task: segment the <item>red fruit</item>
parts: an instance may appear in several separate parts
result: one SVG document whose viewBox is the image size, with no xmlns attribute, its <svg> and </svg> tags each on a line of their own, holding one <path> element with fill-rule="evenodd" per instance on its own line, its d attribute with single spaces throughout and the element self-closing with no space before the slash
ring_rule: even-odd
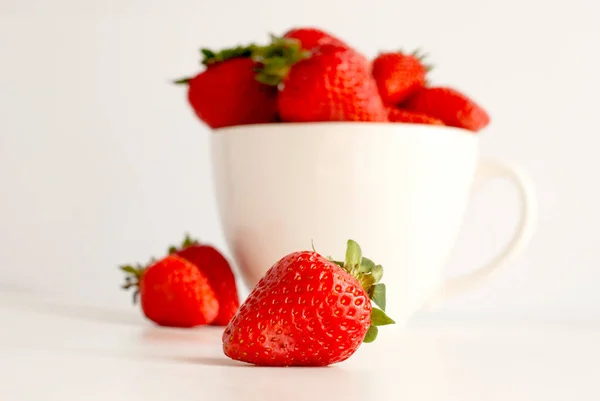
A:
<svg viewBox="0 0 600 401">
<path fill-rule="evenodd" d="M 139 291 L 142 309 L 146 317 L 161 326 L 184 327 L 191 327 L 211 323 L 218 315 L 219 306 L 214 292 L 209 283 L 207 278 L 195 265 L 180 257 L 171 255 L 145 268 L 141 267 L 121 266 L 122 270 L 129 274 L 123 288 L 137 287 L 134 297 L 135 303 Z"/>
<path fill-rule="evenodd" d="M 323 366 L 343 361 L 350 357 L 362 343 L 373 341 L 377 334 L 377 326 L 394 323 L 383 311 L 371 305 L 371 300 L 385 310 L 385 285 L 377 283 L 382 275 L 382 268 L 366 258 L 362 258 L 360 248 L 356 242 L 349 240 L 345 263 L 331 261 L 315 252 L 305 251 L 291 253 L 274 264 L 256 286 L 227 327 L 223 335 L 223 352 L 230 358 L 258 365 L 283 366 Z"/>
<path fill-rule="evenodd" d="M 436 125 L 445 125 L 442 121 L 436 118 L 434 118 L 422 113 L 418 113 L 395 108 L 388 108 L 388 117 L 390 122 L 400 122 L 421 124 Z"/>
<path fill-rule="evenodd" d="M 302 45 L 302 49 L 311 50 L 322 45 L 328 44 L 348 48 L 349 46 L 341 40 L 329 33 L 316 28 L 306 27 L 304 28 L 296 28 L 289 31 L 283 36 L 286 38 L 297 39 Z"/>
<path fill-rule="evenodd" d="M 235 278 L 229 263 L 219 251 L 210 245 L 203 245 L 187 236 L 180 248 L 171 247 L 168 252 L 183 258 L 194 264 L 207 278 L 216 296 L 219 306 L 219 313 L 211 325 L 225 326 L 235 314 L 239 307 L 239 298 Z"/>
<path fill-rule="evenodd" d="M 217 54 L 205 50 L 205 55 L 209 52 L 212 56 L 207 56 L 204 62 L 208 68 L 191 79 L 181 79 L 177 83 L 188 83 L 188 100 L 196 115 L 205 123 L 213 129 L 231 126 L 264 123 L 269 123 L 277 121 L 277 90 L 271 86 L 265 85 L 255 79 L 257 65 L 248 55 L 251 51 L 243 52 L 229 49 Z"/>
<path fill-rule="evenodd" d="M 384 53 L 379 55 L 373 62 L 372 74 L 376 81 L 378 86 L 379 92 L 384 103 L 388 105 L 398 105 L 426 84 L 426 77 L 429 67 L 423 64 L 422 59 L 416 52 L 412 54 L 404 54 L 400 52 L 398 53 Z"/>
<path fill-rule="evenodd" d="M 453 89 L 445 87 L 433 87 L 431 88 L 424 88 L 411 97 L 403 107 L 412 111 L 426 114 L 439 119 L 449 126 L 462 128 L 476 132 L 487 126 L 490 122 L 490 118 L 485 110 L 465 95 Z"/>
<path fill-rule="evenodd" d="M 258 77 L 262 82 L 283 83 L 278 98 L 279 115 L 282 121 L 291 122 L 346 121 L 387 121 L 387 113 L 378 93 L 376 84 L 370 73 L 370 65 L 367 59 L 355 51 L 344 47 L 328 44 L 316 48 L 309 57 L 297 58 L 283 68 L 275 70 L 282 57 L 271 60 L 267 57 L 264 61 L 265 67 Z"/>
</svg>

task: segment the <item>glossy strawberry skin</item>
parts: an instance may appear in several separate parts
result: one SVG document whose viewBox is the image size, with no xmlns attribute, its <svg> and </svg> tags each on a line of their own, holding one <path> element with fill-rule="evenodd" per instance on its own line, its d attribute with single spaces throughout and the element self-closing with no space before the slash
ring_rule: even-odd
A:
<svg viewBox="0 0 600 401">
<path fill-rule="evenodd" d="M 400 53 L 382 53 L 373 61 L 372 74 L 376 81 L 378 86 L 379 92 L 384 103 L 388 105 L 398 105 L 421 88 L 425 86 L 427 69 L 417 57 L 413 55 L 407 55 Z"/>
<path fill-rule="evenodd" d="M 486 111 L 472 100 L 465 95 L 454 89 L 446 87 L 432 87 L 430 88 L 423 88 L 413 95 L 402 107 L 408 110 L 425 114 L 439 119 L 443 121 L 445 125 L 461 128 L 476 132 L 487 126 L 490 122 L 490 118 Z"/>
<path fill-rule="evenodd" d="M 180 257 L 171 255 L 151 265 L 144 270 L 140 278 L 139 287 L 142 309 L 146 317 L 161 326 L 182 327 L 192 327 L 210 323 L 217 317 L 219 306 L 213 290 L 207 279 L 196 266 Z"/>
<path fill-rule="evenodd" d="M 368 296 L 356 279 L 336 265 L 315 252 L 303 251 L 289 254 L 273 265 L 253 290 L 223 333 L 223 348 L 226 355 L 233 359 L 258 365 L 275 366 L 323 366 L 343 361 L 350 357 L 360 346 L 370 325 L 371 303 Z"/>
<path fill-rule="evenodd" d="M 445 125 L 442 121 L 436 118 L 428 116 L 428 115 L 421 113 L 414 112 L 396 108 L 388 108 L 388 117 L 390 122 L 400 122 L 420 124 L 435 125 Z"/>
<path fill-rule="evenodd" d="M 341 47 L 348 48 L 348 45 L 338 38 L 331 34 L 317 28 L 309 27 L 305 27 L 301 28 L 295 28 L 290 30 L 284 34 L 285 38 L 297 39 L 302 45 L 302 49 L 311 50 L 323 45 L 333 45 Z"/>
<path fill-rule="evenodd" d="M 229 263 L 221 253 L 213 247 L 208 245 L 193 244 L 174 253 L 174 254 L 183 258 L 194 264 L 207 278 L 215 294 L 219 304 L 219 312 L 215 320 L 211 323 L 212 325 L 223 326 L 227 325 L 239 308 L 239 298 L 235 278 Z"/>
<path fill-rule="evenodd" d="M 240 57 L 231 59 L 215 64 L 210 65 L 207 69 L 188 81 L 188 100 L 196 115 L 210 127 L 214 129 L 231 126 L 264 123 L 269 123 L 277 121 L 277 92 L 276 88 L 259 83 L 255 78 L 255 72 L 256 64 L 249 58 Z"/>
<path fill-rule="evenodd" d="M 333 45 L 323 45 L 316 49 L 311 57 L 294 65 L 283 83 L 283 88 L 278 95 L 278 109 L 282 121 L 291 122 L 349 121 L 387 122 L 387 113 L 379 95 L 376 83 L 372 77 L 368 60 L 358 53 L 350 49 Z"/>
</svg>

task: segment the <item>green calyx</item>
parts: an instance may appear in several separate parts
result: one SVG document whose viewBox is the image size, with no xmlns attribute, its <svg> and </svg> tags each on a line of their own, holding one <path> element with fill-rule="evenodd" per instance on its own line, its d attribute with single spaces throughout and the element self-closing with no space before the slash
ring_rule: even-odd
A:
<svg viewBox="0 0 600 401">
<path fill-rule="evenodd" d="M 193 238 L 187 233 L 186 232 L 184 240 L 181 245 L 177 246 L 170 246 L 168 249 L 168 254 L 170 255 L 188 247 L 194 245 L 198 245 L 201 243 L 196 239 Z"/>
<path fill-rule="evenodd" d="M 377 264 L 370 259 L 363 256 L 360 246 L 353 240 L 348 240 L 345 258 L 345 262 L 336 261 L 329 257 L 328 259 L 342 268 L 356 278 L 368 295 L 371 300 L 376 306 L 373 306 L 371 314 L 371 325 L 363 341 L 364 342 L 372 342 L 376 339 L 378 332 L 378 326 L 381 326 L 396 323 L 385 313 L 386 305 L 386 285 L 380 282 L 383 275 L 383 270 L 382 266 Z"/>
<path fill-rule="evenodd" d="M 274 86 L 278 86 L 287 76 L 292 66 L 302 60 L 309 58 L 311 54 L 308 50 L 302 49 L 302 45 L 298 40 L 290 38 L 278 37 L 271 34 L 271 43 L 265 46 L 255 47 L 252 55 L 252 59 L 259 64 L 257 71 L 256 79 L 263 84 Z"/>
<path fill-rule="evenodd" d="M 242 45 L 230 48 L 226 48 L 220 51 L 216 52 L 212 50 L 204 48 L 200 50 L 201 53 L 204 57 L 202 61 L 202 64 L 207 66 L 228 60 L 234 58 L 247 58 L 252 57 L 255 51 L 259 47 L 252 43 L 251 44 L 243 46 Z"/>
<path fill-rule="evenodd" d="M 254 44 L 247 45 L 241 45 L 217 51 L 205 48 L 199 49 L 203 57 L 201 64 L 208 66 L 222 62 L 234 58 L 250 58 L 258 47 Z M 172 81 L 173 84 L 180 85 L 188 85 L 192 77 L 184 77 Z"/>
<path fill-rule="evenodd" d="M 253 43 L 246 45 L 241 45 L 217 51 L 205 48 L 200 49 L 203 58 L 201 63 L 207 67 L 234 58 L 250 58 L 257 63 L 256 72 L 256 79 L 263 84 L 271 86 L 278 86 L 287 76 L 292 66 L 298 62 L 311 56 L 311 52 L 302 48 L 301 42 L 296 39 L 281 37 L 270 35 L 271 41 L 266 45 L 257 45 Z M 172 81 L 173 84 L 182 85 L 188 85 L 192 77 L 184 77 Z"/>
<path fill-rule="evenodd" d="M 122 289 L 127 290 L 134 288 L 135 290 L 133 294 L 133 303 L 136 304 L 139 293 L 139 285 L 140 279 L 145 269 L 145 267 L 139 264 L 135 265 L 127 265 L 119 266 L 120 270 L 126 273 L 125 282 L 121 287 Z"/>
</svg>

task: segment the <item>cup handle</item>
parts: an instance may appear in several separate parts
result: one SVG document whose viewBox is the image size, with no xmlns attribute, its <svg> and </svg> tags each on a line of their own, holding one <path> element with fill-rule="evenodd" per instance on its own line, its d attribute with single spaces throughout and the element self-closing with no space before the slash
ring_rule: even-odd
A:
<svg viewBox="0 0 600 401">
<path fill-rule="evenodd" d="M 520 197 L 520 222 L 512 239 L 496 257 L 487 265 L 476 270 L 445 281 L 438 292 L 428 303 L 428 308 L 434 308 L 449 299 L 473 289 L 485 283 L 493 274 L 507 265 L 526 247 L 530 240 L 537 224 L 537 201 L 534 186 L 531 180 L 518 166 L 500 161 L 488 160 L 481 160 L 477 168 L 477 173 L 475 183 L 477 184 L 497 178 L 506 178 L 517 187 Z"/>
</svg>

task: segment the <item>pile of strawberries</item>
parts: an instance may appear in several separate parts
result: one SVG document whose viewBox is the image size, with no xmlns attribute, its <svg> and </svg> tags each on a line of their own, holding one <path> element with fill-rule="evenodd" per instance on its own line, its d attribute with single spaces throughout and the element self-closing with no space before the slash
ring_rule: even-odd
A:
<svg viewBox="0 0 600 401">
<path fill-rule="evenodd" d="M 169 248 L 167 255 L 159 260 L 152 260 L 148 266 L 125 265 L 120 267 L 127 275 L 122 289 L 134 288 L 134 304 L 140 296 L 142 311 L 146 317 L 161 326 L 176 327 L 191 327 L 209 324 L 219 326 L 226 326 L 239 309 L 239 300 L 235 278 L 228 261 L 219 251 L 212 246 L 201 243 L 187 236 L 181 246 Z"/>
<path fill-rule="evenodd" d="M 240 307 L 233 274 L 227 261 L 215 248 L 193 241 L 188 237 L 180 248 L 172 247 L 163 259 L 150 261 L 149 266 L 120 266 L 127 275 L 123 289 L 135 288 L 134 301 L 140 296 L 142 309 L 146 317 L 159 325 L 186 328 L 209 324 L 226 327 L 222 333 L 223 353 L 230 358 L 257 365 L 276 366 L 323 366 L 344 361 L 354 354 L 361 344 L 374 341 L 378 333 L 378 327 L 395 323 L 386 313 L 386 287 L 381 281 L 383 274 L 382 266 L 363 256 L 360 246 L 354 240 L 348 240 L 345 261 L 337 261 L 321 255 L 314 250 L 302 250 L 285 255 L 269 269 Z"/>
<path fill-rule="evenodd" d="M 175 82 L 187 85 L 189 102 L 197 116 L 212 129 L 240 125 L 291 122 L 353 121 L 372 122 L 400 122 L 452 126 L 476 132 L 487 126 L 490 120 L 486 111 L 465 95 L 452 88 L 429 86 L 427 78 L 429 68 L 419 53 L 388 52 L 380 53 L 372 62 L 339 38 L 316 28 L 297 28 L 289 31 L 280 37 L 272 36 L 269 44 L 262 46 L 252 44 L 225 49 L 219 52 L 203 49 L 205 69 L 193 77 L 181 79 Z"/>
</svg>

